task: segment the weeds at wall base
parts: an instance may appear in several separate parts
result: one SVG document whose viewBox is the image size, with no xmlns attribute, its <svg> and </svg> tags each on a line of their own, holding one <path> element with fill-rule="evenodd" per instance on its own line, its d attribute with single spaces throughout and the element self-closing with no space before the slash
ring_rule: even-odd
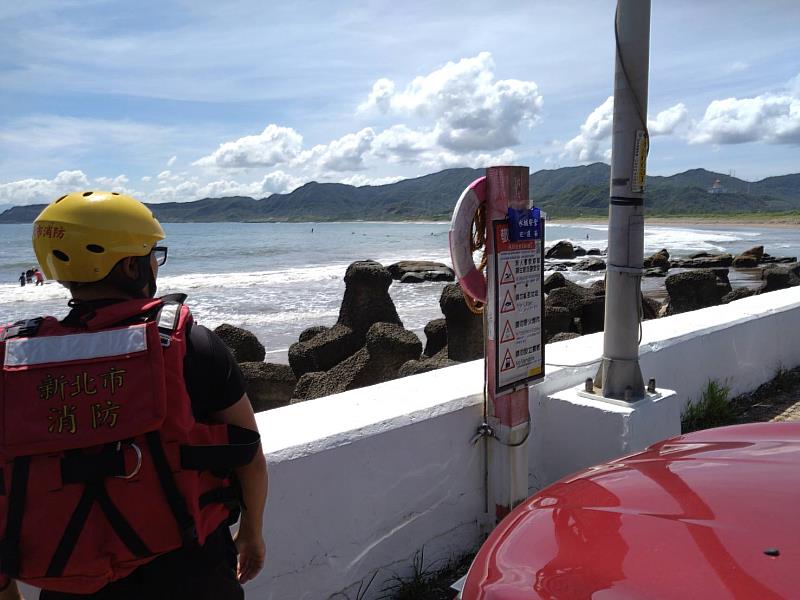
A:
<svg viewBox="0 0 800 600">
<path fill-rule="evenodd" d="M 729 388 L 713 380 L 709 380 L 702 392 L 700 400 L 694 403 L 689 400 L 681 416 L 681 432 L 685 434 L 694 431 L 732 424 L 735 422 L 735 414 L 729 399 Z"/>
<path fill-rule="evenodd" d="M 424 561 L 424 547 L 415 553 L 412 559 L 412 574 L 404 577 L 395 572 L 385 581 L 377 600 L 452 600 L 456 593 L 450 586 L 466 573 L 478 549 L 445 561 L 442 560 L 426 565 Z M 363 600 L 381 571 L 380 569 L 373 573 L 371 577 L 360 582 L 358 589 L 353 597 L 344 593 L 338 593 L 330 599 L 353 600 Z"/>
<path fill-rule="evenodd" d="M 681 416 L 681 427 L 682 433 L 726 425 L 760 422 L 772 420 L 800 400 L 800 367 L 788 368 L 780 364 L 775 370 L 773 378 L 752 391 L 728 400 L 729 388 L 715 381 L 710 381 L 702 391 L 700 400 L 693 404 L 688 403 Z"/>
</svg>

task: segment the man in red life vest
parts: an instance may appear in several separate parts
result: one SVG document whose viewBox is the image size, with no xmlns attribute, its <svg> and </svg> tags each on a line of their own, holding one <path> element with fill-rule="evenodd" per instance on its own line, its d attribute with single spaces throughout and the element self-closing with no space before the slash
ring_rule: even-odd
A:
<svg viewBox="0 0 800 600">
<path fill-rule="evenodd" d="M 267 493 L 267 471 L 243 377 L 229 350 L 213 332 L 194 323 L 181 295 L 155 298 L 158 267 L 166 261 L 163 230 L 148 208 L 130 196 L 105 192 L 87 192 L 64 195 L 44 209 L 34 223 L 33 245 L 44 274 L 71 290 L 70 312 L 65 319 L 35 319 L 0 329 L 0 356 L 4 375 L 0 389 L 0 410 L 7 417 L 0 430 L 0 600 L 21 599 L 15 579 L 43 588 L 41 600 L 206 599 L 223 600 L 244 598 L 241 584 L 257 576 L 266 558 L 261 524 Z M 241 519 L 234 539 L 227 528 L 241 506 Z"/>
</svg>

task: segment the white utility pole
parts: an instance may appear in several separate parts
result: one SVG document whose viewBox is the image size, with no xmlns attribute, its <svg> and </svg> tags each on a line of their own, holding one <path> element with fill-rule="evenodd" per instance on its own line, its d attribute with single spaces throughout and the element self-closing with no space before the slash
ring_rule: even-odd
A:
<svg viewBox="0 0 800 600">
<path fill-rule="evenodd" d="M 616 56 L 609 219 L 603 359 L 595 379 L 595 387 L 601 388 L 603 397 L 634 402 L 646 396 L 639 363 L 638 354 L 641 308 L 641 281 L 644 247 L 644 210 L 643 203 L 646 175 L 646 162 L 649 140 L 647 130 L 650 12 L 651 0 L 618 0 L 615 24 Z"/>
</svg>

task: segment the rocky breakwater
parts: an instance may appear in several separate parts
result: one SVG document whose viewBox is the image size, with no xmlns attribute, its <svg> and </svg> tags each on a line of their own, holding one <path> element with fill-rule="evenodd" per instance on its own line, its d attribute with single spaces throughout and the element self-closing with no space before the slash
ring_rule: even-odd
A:
<svg viewBox="0 0 800 600">
<path fill-rule="evenodd" d="M 713 254 L 702 252 L 683 257 L 673 257 L 666 248 L 644 258 L 644 278 L 663 278 L 663 284 L 642 286 L 648 290 L 642 295 L 642 318 L 647 319 L 676 314 L 726 303 L 745 297 L 785 288 L 800 284 L 800 266 L 794 257 L 775 258 L 766 253 L 761 245 L 735 256 L 727 253 Z M 586 252 L 567 241 L 560 241 L 545 250 L 545 268 L 549 271 L 556 271 L 545 280 L 545 337 L 547 341 L 556 341 L 602 330 L 605 298 L 604 281 L 596 281 L 590 287 L 579 285 L 565 278 L 559 271 L 599 271 L 605 269 L 605 262 L 600 258 L 585 259 L 584 255 L 605 254 L 594 250 Z M 731 280 L 735 274 L 735 281 L 748 285 L 733 286 Z"/>
<path fill-rule="evenodd" d="M 249 331 L 223 324 L 215 330 L 232 351 L 246 378 L 248 394 L 256 410 L 263 410 L 428 371 L 483 357 L 483 317 L 469 307 L 458 284 L 448 284 L 443 288 L 439 303 L 443 316 L 425 325 L 426 347 L 414 333 L 405 329 L 388 292 L 393 280 L 406 283 L 448 277 L 447 266 L 436 263 L 397 263 L 387 268 L 377 262 L 366 260 L 350 264 L 344 278 L 346 287 L 337 322 L 332 326 L 312 326 L 302 332 L 289 351 L 289 365 L 264 363 L 265 349 Z M 644 259 L 645 276 L 663 277 L 662 302 L 646 293 L 641 295 L 641 313 L 644 320 L 723 304 L 747 296 L 800 285 L 800 266 L 794 257 L 774 258 L 764 252 L 763 247 L 755 247 L 738 255 L 701 253 L 681 258 L 672 257 L 666 248 Z M 548 276 L 544 283 L 545 305 L 544 338 L 547 343 L 601 331 L 604 325 L 605 285 L 601 279 L 586 287 L 571 281 L 558 271 Z M 556 251 L 547 250 L 564 270 L 577 271 L 603 270 L 605 266 L 600 250 L 580 251 L 577 255 L 570 242 L 560 242 Z M 731 285 L 731 271 L 745 271 L 759 282 L 755 287 L 736 287 Z"/>
<path fill-rule="evenodd" d="M 353 262 L 344 273 L 345 291 L 337 321 L 332 327 L 319 325 L 306 328 L 289 350 L 289 365 L 264 363 L 265 349 L 252 333 L 226 323 L 215 330 L 230 349 L 241 368 L 246 380 L 247 391 L 255 410 L 259 411 L 378 383 L 406 375 L 483 357 L 482 318 L 469 310 L 459 287 L 455 283 L 445 286 L 439 302 L 445 318 L 431 320 L 425 327 L 426 343 L 424 350 L 417 335 L 405 329 L 388 292 L 393 279 L 403 283 L 450 280 L 454 278 L 452 270 L 444 264 L 424 261 L 405 261 L 385 267 L 373 260 Z"/>
<path fill-rule="evenodd" d="M 215 332 L 229 348 L 240 367 L 245 379 L 247 393 L 255 412 L 274 408 L 288 404 L 297 381 L 289 365 L 264 362 L 265 354 L 265 348 L 254 334 L 246 330 L 227 324 L 223 324 L 216 328 Z"/>
<path fill-rule="evenodd" d="M 562 240 L 545 249 L 545 270 L 559 272 L 571 270 L 578 271 L 601 271 L 606 269 L 605 261 L 601 257 L 605 252 L 597 248 L 584 249 L 583 247 L 575 245 L 568 241 Z M 574 259 L 582 259 L 577 261 Z"/>
<path fill-rule="evenodd" d="M 416 334 L 405 329 L 388 292 L 393 277 L 384 266 L 374 261 L 366 260 L 352 263 L 346 271 L 344 279 L 346 287 L 337 323 L 329 328 L 316 327 L 301 334 L 300 340 L 289 348 L 289 365 L 299 381 L 292 395 L 292 401 L 311 399 L 396 378 L 400 366 L 405 362 L 420 357 L 422 345 Z"/>
<path fill-rule="evenodd" d="M 410 360 L 402 366 L 399 372 L 401 376 L 412 375 L 482 358 L 484 354 L 483 331 L 483 319 L 482 314 L 474 312 L 468 305 L 459 284 L 448 284 L 444 288 L 440 297 L 439 306 L 445 318 L 430 321 L 424 329 L 427 341 L 423 355 L 417 360 Z"/>
<path fill-rule="evenodd" d="M 663 260 L 664 255 L 669 261 L 669 267 L 661 266 L 665 278 L 666 298 L 659 315 L 671 315 L 731 302 L 741 298 L 795 286 L 800 284 L 800 265 L 795 257 L 774 257 L 764 252 L 763 246 L 756 246 L 737 255 L 700 253 L 692 254 L 685 258 L 671 258 L 665 249 L 645 259 L 654 262 L 659 257 Z M 747 281 L 747 285 L 732 285 L 733 276 L 740 284 Z"/>
<path fill-rule="evenodd" d="M 588 287 L 577 284 L 565 278 L 562 274 L 557 272 L 547 277 L 544 282 L 545 302 L 545 328 L 544 337 L 547 342 L 558 341 L 578 336 L 602 331 L 604 326 L 605 300 L 605 281 L 597 281 Z M 642 319 L 657 318 L 661 306 L 660 302 L 641 294 Z"/>
<path fill-rule="evenodd" d="M 402 261 L 391 264 L 387 268 L 393 279 L 403 283 L 420 283 L 426 281 L 445 281 L 450 282 L 454 281 L 455 277 L 453 270 L 445 264 L 431 261 Z"/>
</svg>

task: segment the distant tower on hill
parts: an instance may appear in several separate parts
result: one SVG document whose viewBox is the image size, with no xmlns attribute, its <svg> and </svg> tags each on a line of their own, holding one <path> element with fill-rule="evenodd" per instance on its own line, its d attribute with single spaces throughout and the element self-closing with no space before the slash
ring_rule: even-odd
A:
<svg viewBox="0 0 800 600">
<path fill-rule="evenodd" d="M 719 179 L 716 179 L 712 185 L 710 189 L 708 189 L 708 193 L 713 194 L 720 194 L 725 192 L 725 188 L 722 185 Z"/>
</svg>

